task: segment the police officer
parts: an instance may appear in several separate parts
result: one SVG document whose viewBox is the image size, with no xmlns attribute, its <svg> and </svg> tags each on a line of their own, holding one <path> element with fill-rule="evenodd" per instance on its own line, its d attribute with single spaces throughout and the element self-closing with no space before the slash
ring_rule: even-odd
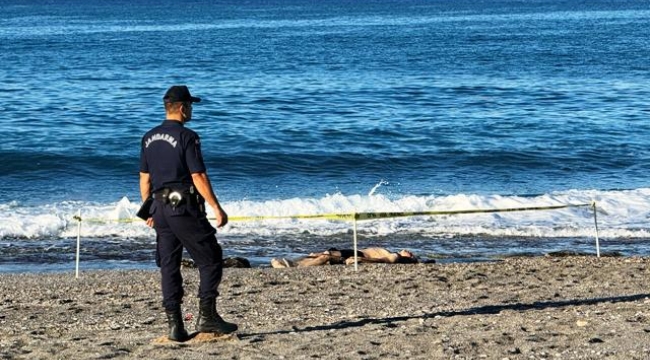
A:
<svg viewBox="0 0 650 360">
<path fill-rule="evenodd" d="M 188 340 L 188 334 L 184 327 L 181 306 L 184 293 L 180 268 L 183 248 L 187 250 L 198 267 L 200 275 L 199 298 L 199 314 L 196 326 L 197 332 L 230 333 L 237 330 L 237 325 L 223 320 L 216 311 L 216 303 L 223 265 L 222 250 L 216 239 L 216 231 L 206 218 L 205 202 L 213 209 L 218 227 L 224 226 L 229 220 L 213 191 L 204 163 L 198 134 L 184 126 L 192 117 L 192 103 L 201 102 L 200 98 L 191 96 L 187 86 L 171 86 L 163 97 L 166 114 L 166 120 L 146 133 L 142 139 L 140 167 L 140 189 L 143 202 L 152 196 L 153 202 L 149 211 L 151 216 L 146 223 L 154 228 L 157 235 L 156 261 L 161 270 L 163 302 L 169 325 L 169 339 L 176 341 Z"/>
</svg>

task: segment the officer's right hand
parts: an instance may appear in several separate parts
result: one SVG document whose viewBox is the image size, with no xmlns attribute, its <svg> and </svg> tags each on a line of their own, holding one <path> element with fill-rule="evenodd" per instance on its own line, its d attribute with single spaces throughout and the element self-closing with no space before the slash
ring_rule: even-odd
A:
<svg viewBox="0 0 650 360">
<path fill-rule="evenodd" d="M 152 217 L 149 217 L 146 221 L 146 225 L 150 227 L 153 227 L 154 223 L 154 222 Z"/>
</svg>

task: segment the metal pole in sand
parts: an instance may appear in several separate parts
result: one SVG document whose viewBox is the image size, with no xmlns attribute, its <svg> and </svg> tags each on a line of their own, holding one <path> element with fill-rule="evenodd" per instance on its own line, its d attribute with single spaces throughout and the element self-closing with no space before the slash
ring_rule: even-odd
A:
<svg viewBox="0 0 650 360">
<path fill-rule="evenodd" d="M 75 277 L 78 278 L 79 276 L 79 271 L 80 251 L 80 241 L 81 221 L 82 223 L 81 214 L 81 209 L 80 211 L 79 209 L 77 218 L 78 220 L 77 242 L 76 253 L 76 268 Z"/>
<path fill-rule="evenodd" d="M 600 257 L 599 238 L 598 228 L 597 219 L 597 213 L 596 202 L 594 201 L 593 200 L 592 205 L 594 218 L 595 230 L 596 247 L 597 253 L 597 257 Z"/>
<path fill-rule="evenodd" d="M 358 271 L 358 267 L 357 244 L 357 217 L 355 212 L 353 215 L 353 240 L 354 260 L 354 268 L 355 272 Z"/>
</svg>

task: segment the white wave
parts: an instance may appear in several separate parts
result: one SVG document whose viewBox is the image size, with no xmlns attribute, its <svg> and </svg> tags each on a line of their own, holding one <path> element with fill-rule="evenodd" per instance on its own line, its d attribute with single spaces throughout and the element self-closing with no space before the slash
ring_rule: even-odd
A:
<svg viewBox="0 0 650 360">
<path fill-rule="evenodd" d="M 233 220 L 220 231 L 221 236 L 278 236 L 305 233 L 323 235 L 350 234 L 352 227 L 352 220 L 312 219 L 291 218 L 298 215 L 343 214 L 365 212 L 412 212 L 543 207 L 596 202 L 599 236 L 607 238 L 647 238 L 650 234 L 650 188 L 620 191 L 574 190 L 555 192 L 534 197 L 491 195 L 461 194 L 442 196 L 407 196 L 392 198 L 382 195 L 350 195 L 336 194 L 318 198 L 293 198 L 257 202 L 242 200 L 222 204 Z M 534 237 L 592 237 L 595 232 L 593 210 L 589 207 L 570 207 L 561 209 L 449 215 L 433 215 L 357 221 L 358 231 L 366 235 L 415 234 L 422 236 L 449 236 L 464 235 Z M 0 239 L 34 239 L 78 236 L 78 221 L 74 218 L 80 210 L 82 218 L 80 236 L 85 237 L 111 237 L 130 238 L 153 237 L 155 232 L 134 216 L 141 204 L 125 197 L 113 203 L 67 202 L 37 206 L 24 206 L 16 201 L 0 205 Z M 287 217 L 279 219 L 237 221 L 236 217 Z M 207 216 L 214 217 L 210 209 Z"/>
</svg>

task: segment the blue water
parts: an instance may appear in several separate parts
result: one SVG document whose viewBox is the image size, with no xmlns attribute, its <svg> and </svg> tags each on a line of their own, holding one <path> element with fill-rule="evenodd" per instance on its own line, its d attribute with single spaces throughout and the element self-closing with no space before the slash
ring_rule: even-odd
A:
<svg viewBox="0 0 650 360">
<path fill-rule="evenodd" d="M 70 241 L 72 208 L 115 208 L 122 197 L 138 202 L 138 144 L 143 133 L 163 120 L 162 95 L 171 84 L 187 84 L 194 95 L 203 97 L 189 126 L 201 134 L 204 154 L 214 187 L 229 214 L 256 212 L 272 216 L 277 206 L 317 212 L 340 211 L 329 200 L 340 195 L 347 203 L 367 203 L 365 211 L 385 211 L 385 203 L 403 210 L 418 203 L 403 199 L 480 199 L 467 205 L 507 205 L 507 201 L 490 201 L 496 197 L 532 199 L 566 193 L 569 201 L 604 197 L 614 215 L 612 239 L 639 238 L 645 243 L 650 200 L 646 193 L 650 163 L 650 4 L 646 1 L 425 1 L 323 1 L 291 0 L 211 1 L 129 0 L 99 4 L 78 0 L 49 2 L 0 0 L 0 108 L 2 112 L 0 152 L 0 245 L 29 257 L 13 256 L 4 263 L 16 266 L 59 261 L 46 258 L 51 245 Z M 300 237 L 303 229 L 297 226 L 293 235 L 278 235 L 272 225 L 259 225 L 269 231 L 260 233 L 224 231 L 221 239 L 242 254 L 264 261 L 282 251 L 298 254 L 305 248 L 327 247 L 348 232 L 336 228 L 311 242 Z M 148 247 L 152 233 L 113 228 L 88 234 L 89 241 L 130 238 L 134 244 L 129 251 Z M 504 227 L 491 220 L 462 235 L 479 242 L 489 233 L 502 245 L 506 239 L 499 229 L 531 225 L 534 230 L 546 229 L 546 223 L 522 224 L 510 219 Z M 419 244 L 422 239 L 411 234 L 400 244 L 424 251 L 442 252 Z M 526 245 L 499 247 L 479 252 L 481 256 L 506 252 L 521 246 L 524 252 L 538 253 Z M 123 255 L 101 245 L 90 252 L 115 254 L 96 267 L 110 267 L 109 261 Z M 440 240 L 449 256 L 460 256 L 465 250 Z M 385 232 L 378 242 L 387 245 L 403 229 Z M 554 246 L 565 247 L 564 234 L 549 234 Z M 650 254 L 649 246 L 634 247 L 628 254 Z M 590 244 L 585 231 L 570 236 Z M 136 267 L 149 260 L 125 256 Z M 442 238 L 460 235 L 453 227 Z M 380 194 L 385 201 L 367 200 Z"/>
</svg>

